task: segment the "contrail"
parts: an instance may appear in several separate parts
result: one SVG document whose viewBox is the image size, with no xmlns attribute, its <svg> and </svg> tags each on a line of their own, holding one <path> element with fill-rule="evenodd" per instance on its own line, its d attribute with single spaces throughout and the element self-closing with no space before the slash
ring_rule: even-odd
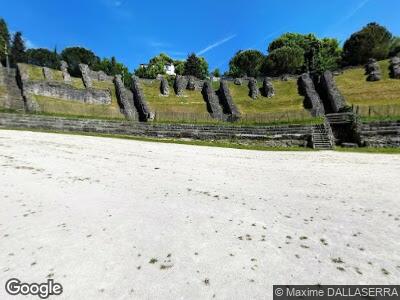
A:
<svg viewBox="0 0 400 300">
<path fill-rule="evenodd" d="M 236 37 L 236 34 L 235 34 L 233 35 L 232 35 L 210 45 L 198 52 L 197 55 L 201 55 L 223 44 Z"/>
</svg>

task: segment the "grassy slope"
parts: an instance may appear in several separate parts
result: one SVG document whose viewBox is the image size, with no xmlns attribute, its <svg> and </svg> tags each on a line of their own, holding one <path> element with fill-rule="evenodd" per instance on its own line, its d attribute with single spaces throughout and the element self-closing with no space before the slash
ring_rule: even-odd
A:
<svg viewBox="0 0 400 300">
<path fill-rule="evenodd" d="M 271 99 L 261 97 L 255 101 L 248 96 L 248 90 L 247 86 L 237 86 L 232 83 L 229 86 L 234 101 L 242 114 L 242 120 L 239 124 L 269 123 L 274 122 L 287 122 L 288 120 L 299 120 L 297 121 L 311 120 L 310 113 L 303 108 L 303 97 L 298 94 L 297 89 L 297 83 L 294 81 L 275 81 L 274 84 L 277 95 Z M 212 122 L 207 112 L 206 106 L 202 94 L 198 91 L 185 91 L 186 97 L 176 97 L 171 86 L 170 89 L 171 92 L 169 97 L 160 96 L 159 83 L 156 79 L 153 83 L 142 82 L 142 85 L 145 96 L 152 111 L 156 112 L 158 116 L 157 121 L 164 122 L 188 121 L 205 122 Z M 219 83 L 213 83 L 214 90 L 219 87 Z"/>
<path fill-rule="evenodd" d="M 91 104 L 86 104 L 69 100 L 58 99 L 49 97 L 35 95 L 34 97 L 40 106 L 43 113 L 49 114 L 69 116 L 81 116 L 118 119 L 124 119 L 125 117 L 120 111 L 116 95 L 114 84 L 110 82 L 105 82 L 93 81 L 93 88 L 111 90 L 112 100 L 111 105 Z M 27 65 L 29 77 L 33 81 L 44 80 L 44 76 L 41 67 L 31 65 Z M 81 79 L 72 77 L 71 86 L 75 88 L 81 89 L 85 88 Z M 53 80 L 55 81 L 64 83 L 61 71 L 55 70 L 51 70 L 53 74 Z"/>
<path fill-rule="evenodd" d="M 389 64 L 388 60 L 380 62 L 382 74 L 382 80 L 375 82 L 367 82 L 364 69 L 362 67 L 346 70 L 343 74 L 336 77 L 336 80 L 338 87 L 345 97 L 348 104 L 360 106 L 359 113 L 362 115 L 368 115 L 368 106 L 375 106 L 372 110 L 372 115 L 386 114 L 393 115 L 400 115 L 400 80 L 390 79 L 388 70 Z"/>
<path fill-rule="evenodd" d="M 174 92 L 172 87 L 170 87 L 170 95 L 167 97 L 160 95 L 160 82 L 155 79 L 152 83 L 146 82 L 142 82 L 141 85 L 146 99 L 151 111 L 155 112 L 157 121 L 165 122 L 169 121 L 173 122 L 180 121 L 190 121 L 205 122 L 212 121 L 207 111 L 206 104 L 200 91 L 185 91 L 185 97 L 177 97 Z"/>
<path fill-rule="evenodd" d="M 294 120 L 302 120 L 311 118 L 310 113 L 303 108 L 303 97 L 298 94 L 297 83 L 295 80 L 284 81 L 278 80 L 274 80 L 273 83 L 276 95 L 271 98 L 267 98 L 260 95 L 259 99 L 253 100 L 249 95 L 249 91 L 247 85 L 238 86 L 232 83 L 229 84 L 230 91 L 236 105 L 241 113 L 244 120 L 264 121 L 278 121 L 287 119 Z M 260 88 L 263 83 L 259 83 Z"/>
</svg>

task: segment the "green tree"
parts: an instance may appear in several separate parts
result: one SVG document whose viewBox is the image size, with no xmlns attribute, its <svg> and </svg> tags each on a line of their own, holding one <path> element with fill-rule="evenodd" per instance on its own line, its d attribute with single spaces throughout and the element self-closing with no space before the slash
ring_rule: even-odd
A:
<svg viewBox="0 0 400 300">
<path fill-rule="evenodd" d="M 302 48 L 295 46 L 289 47 L 288 45 L 272 50 L 266 59 L 265 64 L 263 67 L 263 73 L 272 75 L 289 74 L 295 74 L 299 72 L 303 68 L 304 64 L 304 51 Z"/>
<path fill-rule="evenodd" d="M 26 47 L 24 41 L 22 37 L 22 33 L 20 32 L 16 32 L 13 37 L 12 43 L 11 46 L 11 59 L 12 65 L 16 65 L 18 63 L 25 63 L 26 61 L 26 55 L 25 50 L 26 52 Z"/>
<path fill-rule="evenodd" d="M 93 70 L 98 70 L 100 62 L 100 58 L 93 53 L 92 51 L 85 48 L 79 47 L 71 47 L 69 48 L 65 48 L 61 53 L 61 58 L 67 62 L 69 66 L 69 71 L 72 76 L 80 76 L 79 64 L 86 64 Z"/>
<path fill-rule="evenodd" d="M 229 61 L 229 72 L 230 76 L 237 77 L 247 76 L 252 77 L 256 77 L 260 75 L 260 71 L 264 61 L 265 57 L 260 51 L 256 50 L 248 50 L 244 51 L 238 51 L 233 58 Z"/>
<path fill-rule="evenodd" d="M 343 61 L 345 65 L 358 65 L 366 63 L 370 57 L 379 60 L 386 59 L 389 55 L 390 45 L 392 38 L 392 34 L 384 27 L 376 23 L 370 23 L 358 32 L 352 34 L 350 38 L 345 43 L 343 49 Z"/>
<path fill-rule="evenodd" d="M 3 18 L 0 18 L 0 63 L 6 64 L 5 63 L 6 58 L 5 51 L 7 48 L 9 53 L 10 43 L 10 36 L 7 24 Z"/>
<path fill-rule="evenodd" d="M 109 76 L 122 75 L 124 82 L 127 87 L 129 87 L 131 82 L 131 78 L 132 74 L 130 73 L 128 68 L 122 63 L 118 62 L 115 57 L 111 57 L 111 59 L 105 58 L 103 58 L 97 67 L 98 69 L 104 72 Z"/>
<path fill-rule="evenodd" d="M 184 69 L 185 61 L 177 60 L 176 59 L 173 63 L 175 67 L 175 73 L 178 75 L 183 75 L 184 73 Z"/>
<path fill-rule="evenodd" d="M 275 50 L 283 47 L 296 48 L 296 49 L 300 48 L 303 50 L 304 62 L 302 67 L 302 71 L 313 71 L 322 72 L 326 70 L 333 70 L 338 67 L 341 59 L 341 52 L 338 40 L 329 38 L 319 39 L 313 34 L 286 33 L 281 36 L 272 42 L 271 43 L 268 48 L 268 52 L 271 53 Z M 298 49 L 292 52 L 294 53 L 298 53 Z M 287 50 L 285 50 L 286 54 Z"/>
<path fill-rule="evenodd" d="M 221 73 L 219 69 L 220 68 L 216 68 L 212 73 L 213 76 L 216 77 L 221 77 Z"/>
<path fill-rule="evenodd" d="M 59 69 L 60 65 L 60 58 L 58 54 L 54 51 L 51 51 L 47 49 L 41 48 L 37 48 L 39 49 L 28 49 L 26 52 L 27 62 L 30 64 L 46 67 L 54 69 Z"/>
<path fill-rule="evenodd" d="M 157 56 L 156 56 L 151 59 L 146 67 L 141 67 L 135 70 L 135 75 L 139 77 L 152 79 L 156 78 L 158 74 L 164 75 L 165 73 L 165 65 L 171 63 L 173 63 L 173 59 L 171 58 L 167 55 L 163 53 L 162 53 Z"/>
<path fill-rule="evenodd" d="M 208 75 L 209 74 L 208 69 L 208 64 L 204 58 L 203 57 L 199 57 L 195 54 L 193 53 L 188 56 L 188 57 L 184 65 L 184 75 L 194 76 L 200 79 L 205 79 Z"/>
<path fill-rule="evenodd" d="M 393 37 L 390 43 L 390 45 L 389 56 L 392 57 L 398 55 L 400 55 L 400 37 Z"/>
</svg>

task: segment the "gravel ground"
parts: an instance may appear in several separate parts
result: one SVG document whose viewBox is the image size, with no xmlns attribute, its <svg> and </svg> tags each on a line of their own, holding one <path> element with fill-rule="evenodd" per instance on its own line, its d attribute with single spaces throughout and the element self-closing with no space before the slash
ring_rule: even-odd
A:
<svg viewBox="0 0 400 300">
<path fill-rule="evenodd" d="M 45 282 L 49 277 L 63 285 L 64 293 L 57 299 L 271 299 L 273 284 L 398 284 L 400 279 L 400 156 L 328 152 L 267 152 L 155 143 L 116 139 L 0 130 L 0 299 L 20 299 L 6 295 L 4 283 L 13 276 L 24 282 Z"/>
</svg>

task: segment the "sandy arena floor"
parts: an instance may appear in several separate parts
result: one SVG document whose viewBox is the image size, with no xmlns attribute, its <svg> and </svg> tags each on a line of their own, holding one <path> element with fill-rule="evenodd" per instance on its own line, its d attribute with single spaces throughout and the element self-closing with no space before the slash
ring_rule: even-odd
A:
<svg viewBox="0 0 400 300">
<path fill-rule="evenodd" d="M 115 139 L 0 130 L 0 299 L 22 299 L 6 295 L 4 283 L 13 276 L 25 282 L 44 282 L 50 277 L 64 286 L 64 294 L 50 299 L 212 299 L 271 299 L 272 284 L 399 284 L 400 275 L 400 156 L 327 152 L 266 152 L 155 143 Z"/>
</svg>

